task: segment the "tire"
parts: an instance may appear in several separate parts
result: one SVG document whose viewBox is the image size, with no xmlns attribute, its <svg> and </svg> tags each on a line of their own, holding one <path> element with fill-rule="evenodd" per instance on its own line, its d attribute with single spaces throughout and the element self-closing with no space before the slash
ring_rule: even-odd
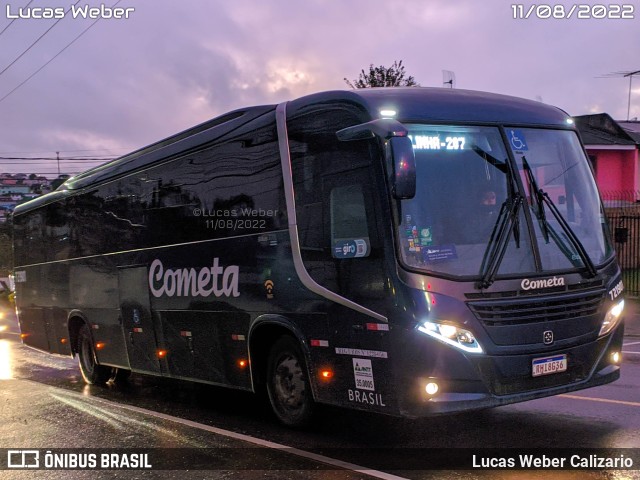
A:
<svg viewBox="0 0 640 480">
<path fill-rule="evenodd" d="M 306 363 L 298 342 L 289 336 L 283 336 L 277 340 L 271 349 L 268 357 L 266 386 L 268 395 L 273 411 L 281 423 L 291 427 L 303 427 L 308 425 L 312 420 L 315 410 L 315 405 L 307 372 Z"/>
<path fill-rule="evenodd" d="M 85 382 L 89 384 L 103 384 L 110 380 L 113 375 L 114 368 L 100 365 L 96 361 L 96 357 L 90 330 L 85 323 L 79 331 L 78 340 L 78 360 L 80 369 Z"/>
</svg>

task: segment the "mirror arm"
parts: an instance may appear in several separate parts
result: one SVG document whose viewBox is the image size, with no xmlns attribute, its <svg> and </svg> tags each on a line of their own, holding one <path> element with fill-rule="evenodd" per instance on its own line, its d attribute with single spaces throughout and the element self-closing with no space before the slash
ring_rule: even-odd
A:
<svg viewBox="0 0 640 480">
<path fill-rule="evenodd" d="M 398 120 L 384 118 L 345 128 L 335 132 L 340 141 L 348 141 L 363 140 L 373 138 L 377 136 L 385 140 L 395 137 L 407 137 L 408 131 Z"/>
</svg>

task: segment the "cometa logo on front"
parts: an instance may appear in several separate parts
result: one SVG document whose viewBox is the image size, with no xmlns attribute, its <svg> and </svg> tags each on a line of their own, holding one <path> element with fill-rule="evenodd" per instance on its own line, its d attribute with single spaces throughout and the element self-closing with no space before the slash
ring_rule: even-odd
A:
<svg viewBox="0 0 640 480">
<path fill-rule="evenodd" d="M 524 290 L 530 290 L 561 286 L 565 286 L 565 281 L 564 277 L 554 277 L 552 278 L 536 280 L 527 279 L 523 279 L 521 283 L 521 288 Z"/>
</svg>

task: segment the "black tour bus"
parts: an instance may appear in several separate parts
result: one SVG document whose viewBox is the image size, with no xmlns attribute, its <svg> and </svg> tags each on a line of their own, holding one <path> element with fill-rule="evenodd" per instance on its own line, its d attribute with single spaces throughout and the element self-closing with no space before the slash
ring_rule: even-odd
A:
<svg viewBox="0 0 640 480">
<path fill-rule="evenodd" d="M 76 356 L 87 383 L 118 381 L 133 372 L 194 381 L 257 392 L 264 388 L 279 420 L 294 427 L 309 422 L 316 404 L 327 404 L 408 417 L 415 417 L 496 406 L 573 391 L 614 381 L 619 377 L 623 331 L 622 282 L 592 171 L 572 121 L 564 111 L 541 103 L 489 93 L 416 87 L 323 92 L 280 104 L 236 110 L 72 178 L 53 192 L 17 207 L 13 218 L 17 307 L 24 344 L 53 353 Z"/>
</svg>

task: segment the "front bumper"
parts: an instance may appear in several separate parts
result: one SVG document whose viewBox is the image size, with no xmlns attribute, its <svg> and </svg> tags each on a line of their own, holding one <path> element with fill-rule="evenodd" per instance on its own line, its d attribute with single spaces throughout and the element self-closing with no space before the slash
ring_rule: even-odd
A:
<svg viewBox="0 0 640 480">
<path fill-rule="evenodd" d="M 420 417 L 493 407 L 551 396 L 606 384 L 617 380 L 620 375 L 620 365 L 613 360 L 613 352 L 621 352 L 625 324 L 621 323 L 613 332 L 592 342 L 569 348 L 538 354 L 496 356 L 465 354 L 445 345 L 431 346 L 431 356 L 436 349 L 437 362 L 429 368 L 425 375 L 423 371 L 412 379 L 405 377 L 404 381 L 411 385 L 409 394 L 399 399 L 400 414 L 407 417 Z M 568 371 L 534 378 L 531 374 L 532 359 L 566 353 L 568 361 Z M 426 393 L 425 384 L 436 381 L 441 387 L 436 395 L 431 396 Z"/>
</svg>

